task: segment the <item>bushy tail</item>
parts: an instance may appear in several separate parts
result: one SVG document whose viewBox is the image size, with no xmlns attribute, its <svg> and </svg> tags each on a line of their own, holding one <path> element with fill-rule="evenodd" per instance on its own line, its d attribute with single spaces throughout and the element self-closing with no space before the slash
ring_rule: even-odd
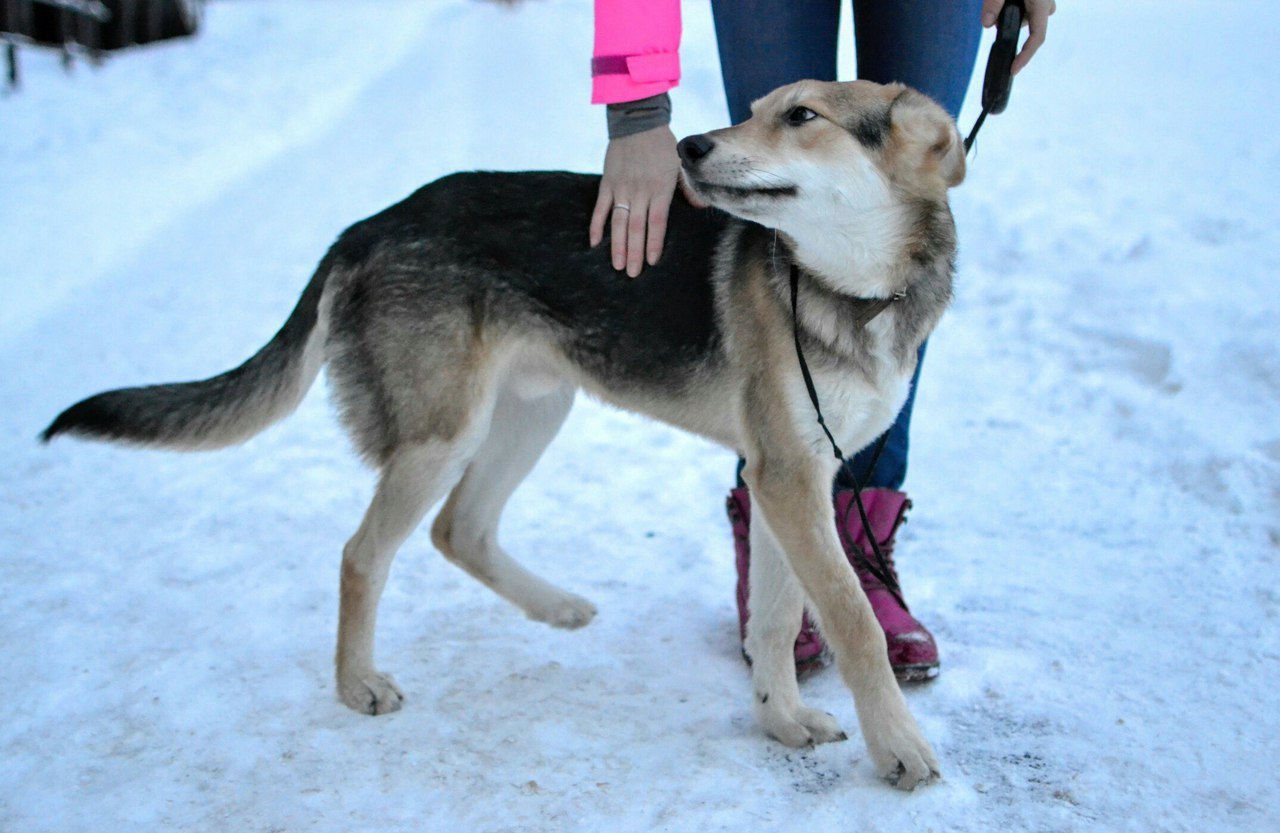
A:
<svg viewBox="0 0 1280 833">
<path fill-rule="evenodd" d="M 286 323 L 264 347 L 239 367 L 202 381 L 118 389 L 101 393 L 79 402 L 62 412 L 40 436 L 44 443 L 61 434 L 93 439 L 181 450 L 211 450 L 243 442 L 295 410 L 321 368 L 327 324 L 320 315 L 320 303 L 330 266 L 328 257 L 321 264 Z"/>
</svg>

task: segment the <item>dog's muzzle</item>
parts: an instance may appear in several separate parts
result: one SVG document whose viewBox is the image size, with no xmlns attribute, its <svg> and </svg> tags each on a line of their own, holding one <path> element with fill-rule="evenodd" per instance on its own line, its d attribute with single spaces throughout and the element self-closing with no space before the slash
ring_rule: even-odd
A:
<svg viewBox="0 0 1280 833">
<path fill-rule="evenodd" d="M 716 142 L 708 134 L 697 134 L 682 139 L 677 145 L 677 152 L 682 161 L 686 182 L 703 198 L 715 204 L 718 200 L 725 199 L 738 203 L 745 199 L 793 197 L 798 193 L 797 186 L 790 184 L 767 186 L 732 184 L 708 181 L 707 170 L 699 171 L 703 162 L 716 147 Z M 720 179 L 720 176 L 712 175 L 710 179 Z M 714 171 L 718 166 L 707 164 Z"/>
</svg>

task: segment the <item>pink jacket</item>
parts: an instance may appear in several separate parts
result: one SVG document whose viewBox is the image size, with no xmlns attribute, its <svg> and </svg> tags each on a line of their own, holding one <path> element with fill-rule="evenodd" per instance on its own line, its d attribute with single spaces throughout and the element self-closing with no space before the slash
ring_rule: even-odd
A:
<svg viewBox="0 0 1280 833">
<path fill-rule="evenodd" d="M 613 103 L 633 101 L 665 92 L 678 84 L 680 76 L 678 51 L 681 32 L 679 0 L 595 0 L 595 34 L 592 66 L 593 82 L 592 103 Z"/>
</svg>

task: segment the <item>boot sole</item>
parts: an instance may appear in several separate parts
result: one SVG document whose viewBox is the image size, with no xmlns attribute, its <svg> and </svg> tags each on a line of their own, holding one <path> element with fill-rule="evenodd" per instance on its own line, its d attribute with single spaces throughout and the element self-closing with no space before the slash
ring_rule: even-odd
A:
<svg viewBox="0 0 1280 833">
<path fill-rule="evenodd" d="M 893 671 L 896 678 L 900 683 L 906 683 L 915 684 L 928 682 L 938 677 L 941 667 L 937 664 L 922 664 L 918 665 L 909 665 L 894 667 Z"/>
<path fill-rule="evenodd" d="M 938 677 L 940 672 L 940 664 L 921 664 L 893 667 L 893 672 L 899 683 L 916 684 L 929 682 Z M 796 659 L 796 672 L 797 678 L 803 678 L 827 666 L 827 659 L 825 653 L 803 660 Z M 751 668 L 752 662 L 750 656 L 742 649 L 742 656 L 747 666 Z"/>
</svg>

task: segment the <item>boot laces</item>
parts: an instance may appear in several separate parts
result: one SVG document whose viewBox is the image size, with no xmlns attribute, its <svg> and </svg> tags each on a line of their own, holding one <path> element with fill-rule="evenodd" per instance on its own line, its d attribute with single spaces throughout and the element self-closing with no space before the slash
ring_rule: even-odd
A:
<svg viewBox="0 0 1280 833">
<path fill-rule="evenodd" d="M 869 592 L 873 590 L 889 590 L 888 586 L 868 569 L 868 564 L 871 557 L 859 546 L 856 552 L 848 553 L 865 592 Z M 893 554 L 895 543 L 894 539 L 891 535 L 886 541 L 879 542 L 881 552 L 890 577 L 895 583 L 898 579 Z"/>
</svg>

